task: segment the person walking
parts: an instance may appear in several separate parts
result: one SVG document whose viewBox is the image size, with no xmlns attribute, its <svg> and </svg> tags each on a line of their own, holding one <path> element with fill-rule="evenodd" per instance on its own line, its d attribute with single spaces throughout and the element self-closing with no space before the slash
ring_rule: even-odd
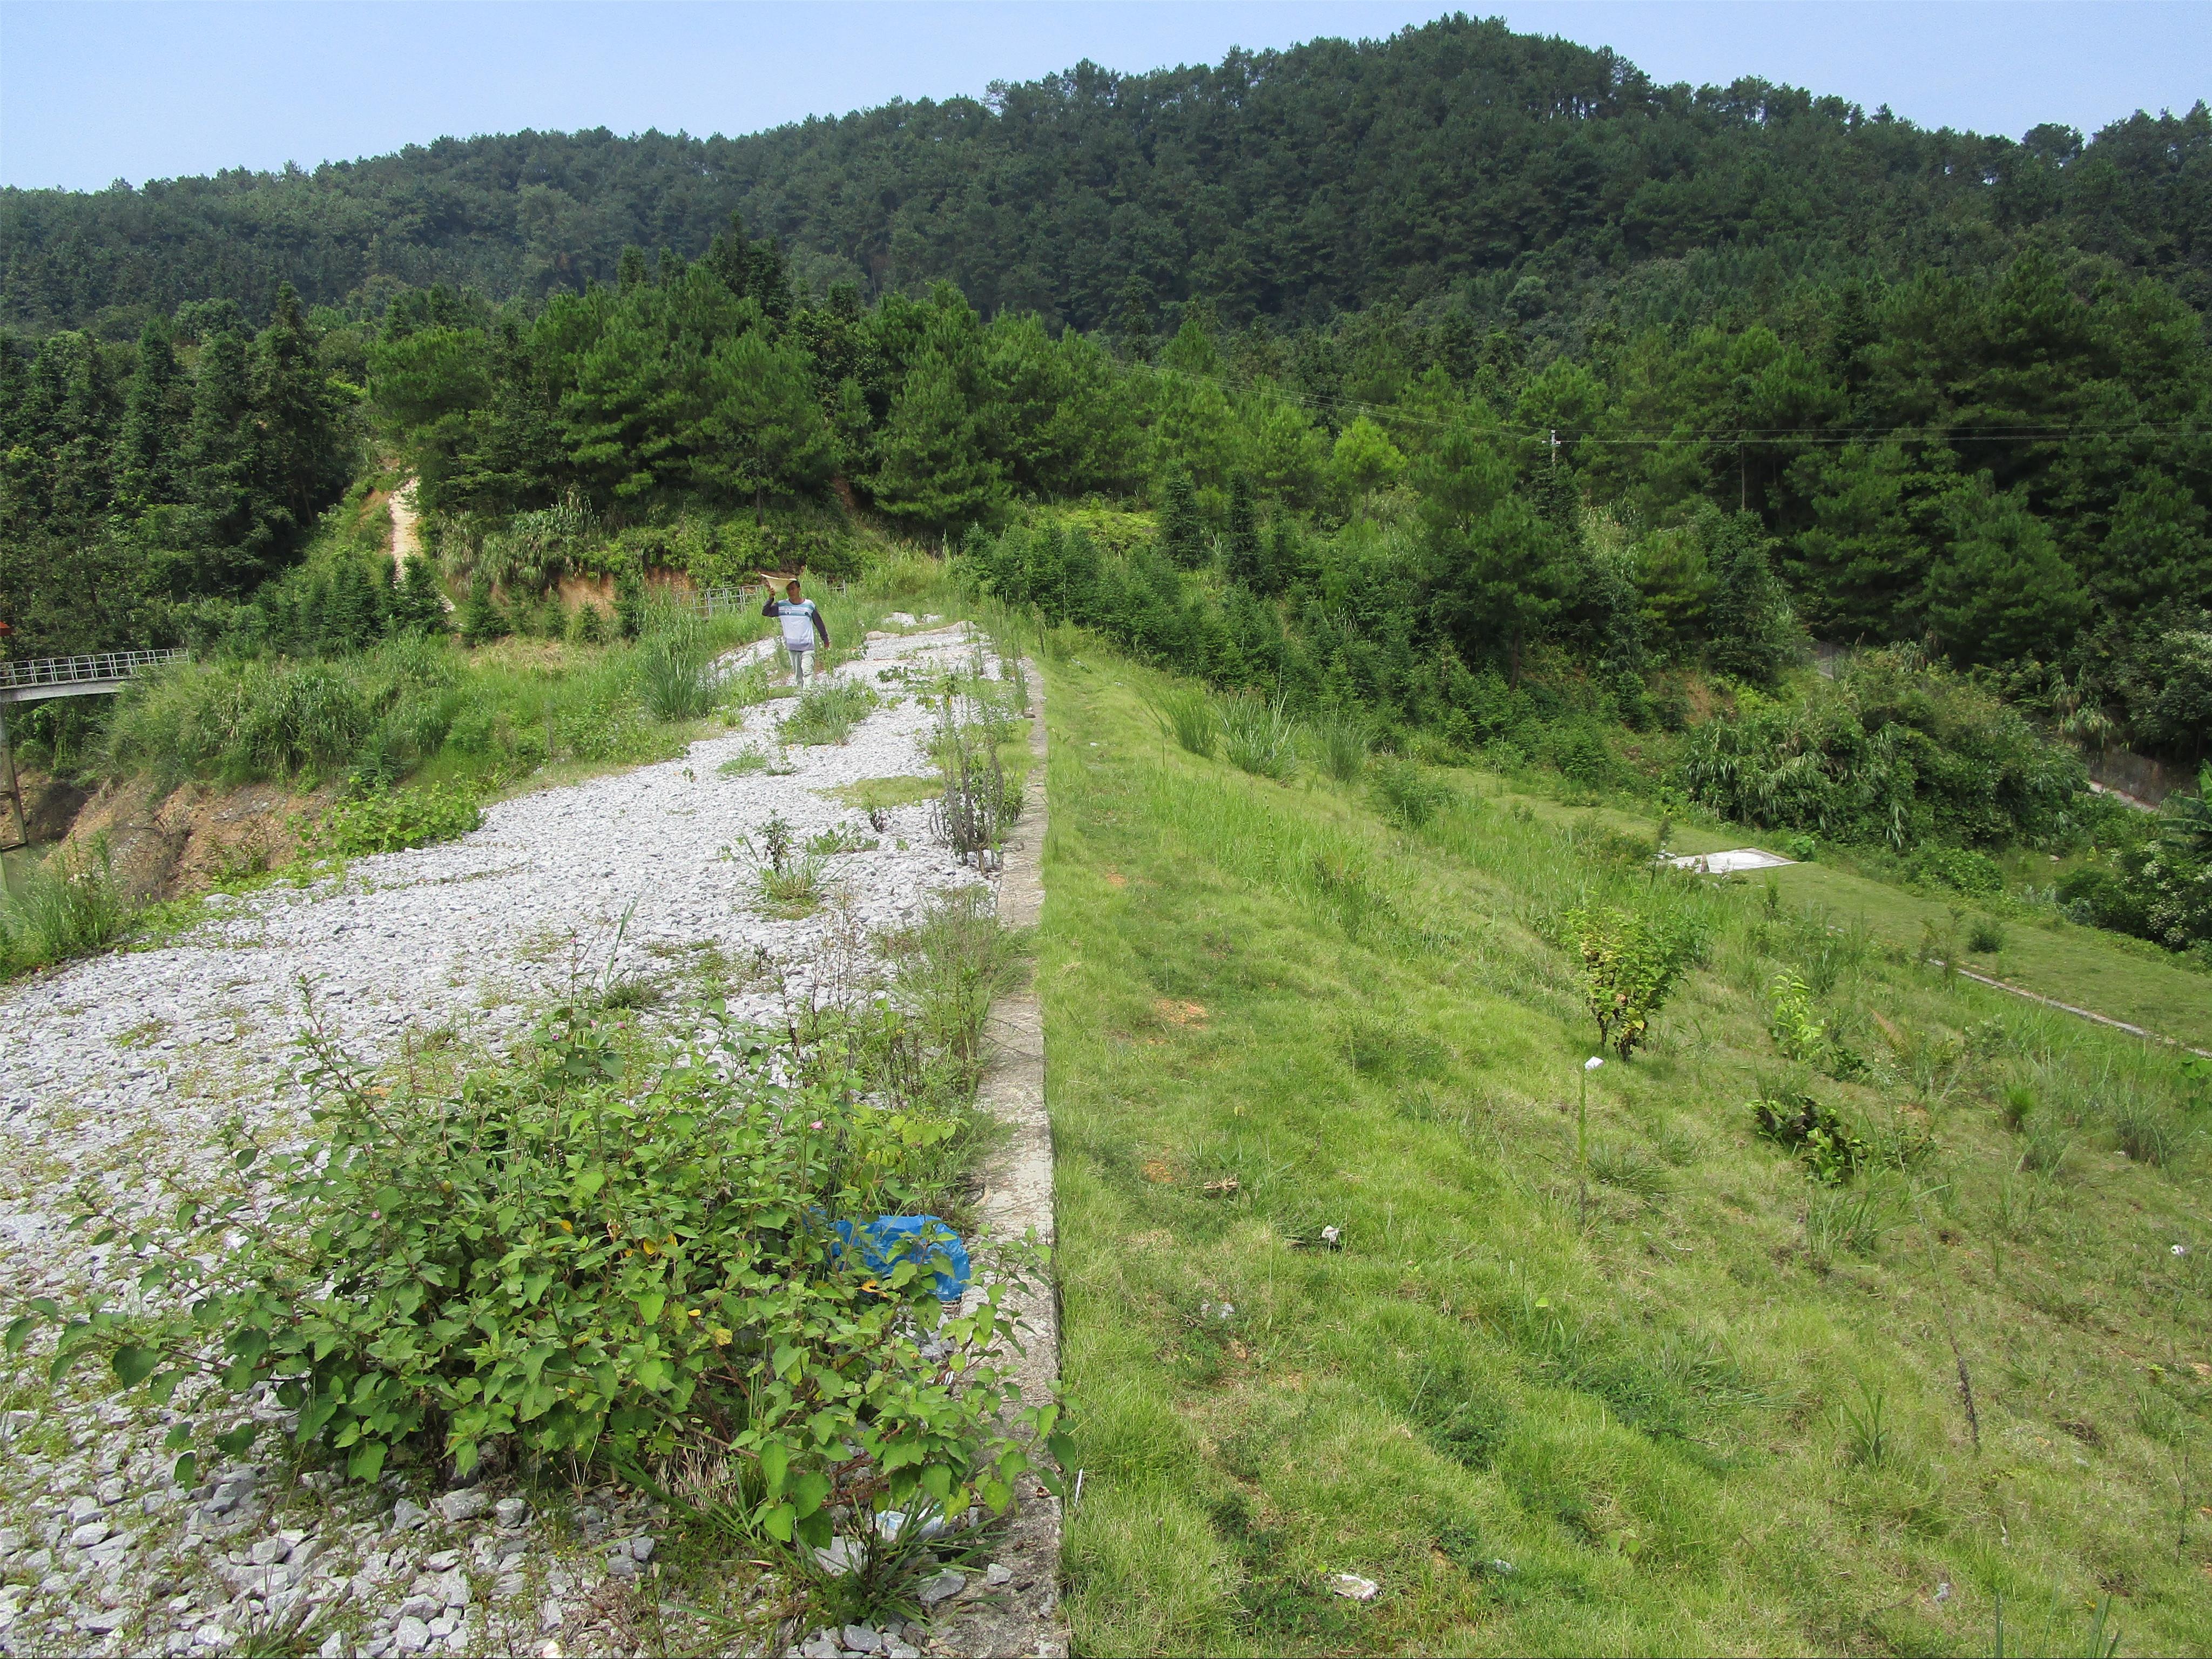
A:
<svg viewBox="0 0 2212 1659">
<path fill-rule="evenodd" d="M 830 643 L 829 630 L 816 605 L 802 597 L 800 581 L 795 577 L 787 581 L 785 598 L 776 598 L 771 583 L 762 615 L 779 619 L 783 643 L 791 660 L 796 684 L 805 689 L 809 655 L 819 646 L 827 647 Z"/>
</svg>

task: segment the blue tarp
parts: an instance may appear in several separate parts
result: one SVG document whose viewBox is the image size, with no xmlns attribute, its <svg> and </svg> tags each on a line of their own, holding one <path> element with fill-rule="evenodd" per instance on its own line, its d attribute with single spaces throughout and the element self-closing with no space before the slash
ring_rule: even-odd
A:
<svg viewBox="0 0 2212 1659">
<path fill-rule="evenodd" d="M 942 1257 L 951 1269 L 934 1273 L 937 1297 L 943 1302 L 957 1301 L 970 1281 L 970 1264 L 964 1245 L 951 1227 L 937 1217 L 885 1215 L 857 1228 L 850 1220 L 836 1220 L 833 1228 L 846 1246 L 857 1245 L 865 1270 L 886 1276 L 901 1260 L 910 1260 L 924 1267 L 933 1258 Z"/>
</svg>

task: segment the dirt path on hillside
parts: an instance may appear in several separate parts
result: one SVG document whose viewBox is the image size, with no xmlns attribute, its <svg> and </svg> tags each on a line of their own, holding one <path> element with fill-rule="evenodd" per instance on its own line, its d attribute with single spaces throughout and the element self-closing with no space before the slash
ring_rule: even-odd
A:
<svg viewBox="0 0 2212 1659">
<path fill-rule="evenodd" d="M 410 478 L 392 491 L 387 501 L 392 524 L 391 548 L 395 586 L 404 578 L 404 561 L 420 551 L 414 502 L 415 481 Z"/>
</svg>

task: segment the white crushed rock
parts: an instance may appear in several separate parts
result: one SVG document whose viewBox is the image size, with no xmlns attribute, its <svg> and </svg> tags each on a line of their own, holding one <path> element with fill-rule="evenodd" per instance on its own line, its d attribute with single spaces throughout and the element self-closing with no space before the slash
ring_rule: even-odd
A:
<svg viewBox="0 0 2212 1659">
<path fill-rule="evenodd" d="M 785 750 L 792 775 L 721 775 L 718 765 L 750 746 L 774 755 L 781 699 L 753 708 L 731 734 L 696 743 L 682 759 L 501 802 L 460 842 L 354 862 L 344 877 L 210 899 L 210 920 L 164 948 L 98 957 L 0 993 L 0 1277 L 14 1308 L 30 1295 L 123 1294 L 126 1287 L 66 1226 L 70 1188 L 95 1176 L 118 1198 L 150 1194 L 162 1173 L 210 1174 L 222 1160 L 216 1132 L 234 1113 L 281 1133 L 303 1098 L 292 1079 L 305 983 L 334 1035 L 365 1060 L 396 1054 L 404 1034 L 449 1027 L 473 1042 L 509 1042 L 579 977 L 613 971 L 673 981 L 711 945 L 729 964 L 732 1015 L 773 1021 L 783 1005 L 745 970 L 765 951 L 801 995 L 815 973 L 824 920 L 780 921 L 755 912 L 738 839 L 780 811 L 803 838 L 840 824 L 876 839 L 864 816 L 820 793 L 866 778 L 923 774 L 930 713 L 885 666 L 966 666 L 975 647 L 960 629 L 870 639 L 867 655 L 836 672 L 896 701 L 869 716 L 846 745 Z M 614 1490 L 587 1493 L 573 1514 L 549 1519 L 495 1486 L 432 1496 L 392 1475 L 373 1493 L 319 1473 L 292 1479 L 265 1435 L 256 1463 L 216 1468 L 191 1492 L 171 1486 L 161 1440 L 177 1413 L 106 1395 L 88 1373 L 48 1385 L 37 1343 L 13 1364 L 0 1428 L 0 1654 L 222 1652 L 270 1627 L 311 1620 L 325 1656 L 606 1650 L 638 1645 L 624 1609 L 631 1584 L 651 1572 L 658 1507 Z M 915 919 L 934 893 L 984 878 L 929 836 L 926 806 L 893 808 L 878 849 L 831 859 L 831 887 L 848 925 L 864 935 Z"/>
</svg>

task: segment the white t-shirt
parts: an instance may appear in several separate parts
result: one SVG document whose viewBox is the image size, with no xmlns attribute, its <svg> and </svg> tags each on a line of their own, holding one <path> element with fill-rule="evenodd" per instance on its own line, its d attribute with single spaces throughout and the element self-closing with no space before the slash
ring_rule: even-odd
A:
<svg viewBox="0 0 2212 1659">
<path fill-rule="evenodd" d="M 796 603 L 782 600 L 777 602 L 776 610 L 785 645 L 789 650 L 811 650 L 817 645 L 814 621 L 817 610 L 812 601 L 803 600 Z"/>
</svg>

